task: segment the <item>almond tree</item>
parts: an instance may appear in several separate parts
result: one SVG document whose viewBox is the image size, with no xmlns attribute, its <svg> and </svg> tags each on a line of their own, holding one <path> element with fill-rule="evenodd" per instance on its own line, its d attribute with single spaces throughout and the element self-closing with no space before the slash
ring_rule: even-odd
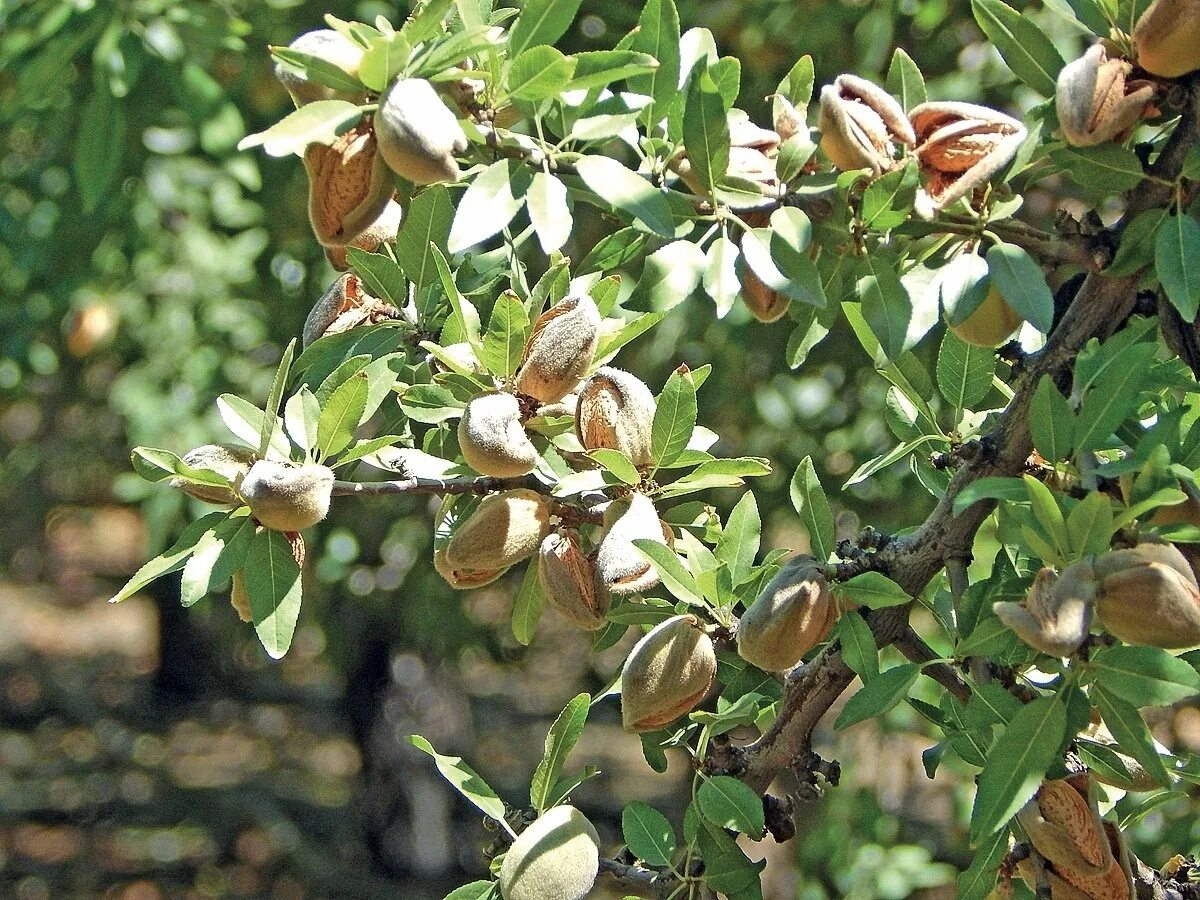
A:
<svg viewBox="0 0 1200 900">
<path fill-rule="evenodd" d="M 438 494 L 433 565 L 452 587 L 470 590 L 524 567 L 511 618 L 515 638 L 528 644 L 543 613 L 593 633 L 597 652 L 635 628 L 641 635 L 611 686 L 573 699 L 551 727 L 527 797 L 500 798 L 468 764 L 412 737 L 454 787 L 503 829 L 488 879 L 458 888 L 451 898 L 584 898 L 600 875 L 649 896 L 761 896 L 759 869 L 736 838 L 788 840 L 796 797 L 771 793 L 785 769 L 808 785 L 836 784 L 836 765 L 812 752 L 812 730 L 858 677 L 833 726 L 846 729 L 907 702 L 943 734 L 929 768 L 951 753 L 979 770 L 969 832 L 976 859 L 957 879 L 960 897 L 1005 896 L 1019 877 L 1041 896 L 1068 899 L 1197 896 L 1188 861 L 1139 860 L 1106 810 L 1120 791 L 1174 791 L 1200 776 L 1195 760 L 1156 745 L 1139 711 L 1197 694 L 1200 596 L 1189 543 L 1199 540 L 1197 373 L 1200 225 L 1190 212 L 1200 161 L 1200 4 L 1073 1 L 1067 10 L 1095 43 L 1069 65 L 1036 25 L 1001 0 L 973 0 L 974 17 L 1017 77 L 1045 100 L 1023 112 L 929 98 L 917 60 L 897 49 L 883 86 L 848 73 L 815 92 L 812 59 L 798 60 L 772 96 L 773 121 L 757 124 L 736 107 L 741 69 L 704 28 L 681 33 L 673 0 L 652 0 L 614 49 L 568 55 L 555 48 L 578 10 L 578 0 L 531 0 L 516 13 L 473 0 L 427 0 L 402 24 L 336 20 L 270 52 L 297 110 L 240 146 L 301 159 L 309 177 L 311 229 L 340 275 L 317 302 L 264 398 L 219 397 L 217 407 L 238 443 L 133 451 L 136 471 L 216 506 L 112 599 L 123 600 L 155 578 L 181 569 L 184 604 L 224 590 L 273 658 L 287 653 L 301 610 L 304 531 L 359 495 Z M 888 425 L 898 443 L 851 476 L 855 483 L 903 460 L 937 502 L 930 516 L 901 532 L 837 541 L 829 501 L 808 458 L 789 485 L 809 552 L 761 547 L 759 510 L 749 490 L 723 520 L 710 505 L 681 499 L 769 473 L 769 459 L 714 456 L 715 434 L 697 421 L 697 391 L 719 389 L 720 372 L 679 366 L 661 386 L 614 366 L 621 351 L 682 302 L 705 314 L 722 318 L 739 299 L 763 322 L 790 319 L 792 366 L 834 329 L 851 329 L 888 386 Z M 694 764 L 692 803 L 679 824 L 639 801 L 623 810 L 624 849 L 606 847 L 569 799 L 594 770 L 563 771 L 592 707 L 618 694 L 623 724 L 659 771 L 672 750 Z M 1024 198 L 1049 176 L 1073 178 L 1107 217 L 1060 214 L 1049 229 L 1022 219 Z M 578 261 L 562 254 L 580 221 L 603 222 L 604 235 Z M 908 695 L 923 677 L 939 685 L 938 705 Z M 933 372 L 910 351 L 922 341 L 939 344 Z M 976 558 L 985 521 L 1003 546 Z M 386 473 L 375 479 L 338 478 L 352 464 Z M 909 619 L 919 606 L 936 625 L 918 634 Z M 749 725 L 759 737 L 734 743 L 728 732 Z"/>
</svg>

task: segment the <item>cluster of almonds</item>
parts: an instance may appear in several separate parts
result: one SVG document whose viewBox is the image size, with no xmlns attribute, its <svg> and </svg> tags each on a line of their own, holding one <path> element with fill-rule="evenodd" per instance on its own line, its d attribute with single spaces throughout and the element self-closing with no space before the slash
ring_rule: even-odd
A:
<svg viewBox="0 0 1200 900">
<path fill-rule="evenodd" d="M 381 94 L 375 114 L 342 134 L 330 145 L 310 143 L 303 156 L 310 182 L 309 213 L 314 232 L 335 268 L 345 269 L 347 245 L 373 251 L 383 242 L 394 240 L 404 211 L 394 192 L 393 173 L 417 185 L 457 180 L 461 172 L 456 157 L 467 149 L 468 141 L 457 117 L 427 79 L 397 78 Z M 336 30 L 322 29 L 303 34 L 289 45 L 289 49 L 320 58 L 356 78 L 363 58 L 363 48 Z M 277 63 L 275 73 L 298 107 L 317 100 L 340 99 L 362 103 L 364 95 L 349 95 L 304 77 L 284 63 Z"/>
<path fill-rule="evenodd" d="M 182 463 L 192 469 L 212 472 L 229 481 L 229 487 L 201 484 L 174 477 L 170 485 L 202 501 L 225 507 L 248 507 L 253 518 L 261 527 L 282 532 L 288 540 L 297 565 L 303 565 L 305 548 L 301 532 L 324 519 L 329 509 L 335 474 L 328 467 L 316 464 L 299 464 L 256 458 L 255 452 L 243 446 L 230 444 L 209 444 L 192 449 L 182 457 Z M 243 621 L 251 621 L 251 615 L 242 572 L 233 575 L 231 601 Z"/>
<path fill-rule="evenodd" d="M 1052 656 L 1065 657 L 1078 652 L 1089 632 L 1093 616 L 1111 633 L 1128 644 L 1173 649 L 1200 645 L 1200 590 L 1195 573 L 1182 553 L 1172 544 L 1144 542 L 1132 548 L 1114 551 L 1075 562 L 1057 576 L 1051 568 L 1040 569 L 1024 603 L 995 602 L 994 612 L 1028 644 Z"/>
</svg>

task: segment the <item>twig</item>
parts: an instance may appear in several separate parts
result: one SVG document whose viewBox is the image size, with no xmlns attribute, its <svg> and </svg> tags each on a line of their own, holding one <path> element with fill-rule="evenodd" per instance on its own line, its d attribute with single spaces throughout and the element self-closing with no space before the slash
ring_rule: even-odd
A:
<svg viewBox="0 0 1200 900">
<path fill-rule="evenodd" d="M 549 486 L 532 474 L 513 478 L 479 477 L 462 477 L 441 479 L 431 478 L 411 478 L 387 481 L 359 482 L 335 481 L 332 490 L 333 496 L 377 496 L 399 494 L 426 495 L 440 495 L 485 494 L 520 489 L 532 490 L 549 498 L 552 511 L 557 515 L 574 523 L 600 524 L 603 519 L 602 513 L 596 510 L 550 497 Z"/>
<path fill-rule="evenodd" d="M 923 673 L 940 683 L 957 698 L 965 702 L 972 694 L 971 688 L 958 674 L 953 667 L 945 663 L 930 661 L 940 658 L 909 625 L 903 634 L 895 642 L 895 647 L 910 661 L 918 663 L 929 663 L 922 668 Z"/>
<path fill-rule="evenodd" d="M 599 863 L 600 873 L 611 876 L 615 880 L 644 887 L 653 886 L 663 881 L 663 876 L 660 872 L 633 864 L 626 864 L 610 858 L 600 858 Z"/>
</svg>

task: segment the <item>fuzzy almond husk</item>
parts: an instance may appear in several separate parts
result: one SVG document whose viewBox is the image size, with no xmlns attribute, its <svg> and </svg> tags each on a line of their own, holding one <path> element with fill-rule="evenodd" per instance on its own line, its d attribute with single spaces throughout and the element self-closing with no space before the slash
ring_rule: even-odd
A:
<svg viewBox="0 0 1200 900">
<path fill-rule="evenodd" d="M 230 602 L 242 622 L 249 623 L 253 621 L 250 599 L 245 586 L 244 570 L 238 569 L 231 578 L 231 587 Z M 289 543 L 293 558 L 299 568 L 303 567 L 306 555 L 306 549 L 302 534 L 298 532 L 285 532 L 285 536 Z"/>
<path fill-rule="evenodd" d="M 525 347 L 514 385 L 518 393 L 533 397 L 543 403 L 554 403 L 575 389 L 591 363 L 597 347 L 601 318 L 594 302 L 586 293 L 566 297 L 540 315 L 534 323 Z"/>
<path fill-rule="evenodd" d="M 578 440 L 586 450 L 605 448 L 614 449 L 624 453 L 637 467 L 653 463 L 651 436 L 656 403 L 650 390 L 640 379 L 620 369 L 604 366 L 597 370 L 584 384 L 578 393 L 576 427 Z"/>
<path fill-rule="evenodd" d="M 221 443 L 204 445 L 191 449 L 181 457 L 181 461 L 190 468 L 212 471 L 230 481 L 235 487 L 249 469 L 255 455 L 254 450 L 238 445 Z M 240 506 L 242 501 L 233 488 L 192 483 L 179 478 L 171 478 L 170 485 L 202 501 L 219 505 Z"/>
<path fill-rule="evenodd" d="M 1023 604 L 1004 601 L 992 604 L 996 615 L 1026 643 L 1044 653 L 1060 658 L 1070 656 L 1078 650 L 1089 630 L 1096 587 L 1095 579 L 1089 567 L 1069 566 L 1059 578 L 1050 567 L 1040 570 Z"/>
<path fill-rule="evenodd" d="M 364 48 L 335 30 L 329 29 L 318 29 L 300 35 L 288 45 L 289 49 L 315 56 L 342 69 L 350 77 L 357 78 L 364 52 Z M 297 108 L 313 101 L 334 99 L 357 100 L 361 94 L 341 91 L 307 78 L 279 60 L 274 67 L 275 78 L 288 90 Z"/>
<path fill-rule="evenodd" d="M 772 289 L 757 276 L 747 265 L 742 280 L 741 297 L 747 308 L 758 321 L 769 324 L 779 320 L 789 311 L 791 301 L 789 297 Z"/>
<path fill-rule="evenodd" d="M 446 564 L 456 569 L 483 571 L 506 568 L 533 555 L 549 531 L 549 506 L 545 499 L 534 491 L 519 489 L 485 497 L 467 519 L 459 523 L 445 547 Z"/>
<path fill-rule="evenodd" d="M 297 465 L 260 459 L 252 465 L 240 485 L 239 492 L 249 506 L 253 517 L 264 527 L 286 532 L 302 531 L 324 519 L 329 510 L 334 474 L 327 466 L 313 464 Z"/>
<path fill-rule="evenodd" d="M 846 171 L 868 168 L 875 177 L 892 168 L 895 163 L 896 144 L 910 148 L 916 143 L 913 129 L 901 106 L 891 95 L 871 82 L 853 75 L 844 74 L 821 90 L 819 111 L 820 147 L 836 168 Z"/>
<path fill-rule="evenodd" d="M 1170 544 L 1143 543 L 1131 549 L 1114 551 L 1097 558 L 1095 565 L 1100 584 L 1096 600 L 1096 611 L 1101 624 L 1111 633 L 1128 644 L 1174 649 L 1189 647 L 1200 644 L 1200 589 L 1188 561 L 1176 547 Z"/>
<path fill-rule="evenodd" d="M 516 838 L 505 854 L 498 875 L 503 900 L 584 900 L 592 890 L 599 870 L 599 836 L 589 820 L 575 808 L 567 805 L 560 805 L 544 812 Z"/>
<path fill-rule="evenodd" d="M 1200 68 L 1200 0 L 1155 0 L 1136 22 L 1133 36 L 1138 64 L 1148 72 L 1166 78 L 1177 78 Z"/>
<path fill-rule="evenodd" d="M 359 279 L 352 273 L 347 272 L 339 276 L 313 307 L 306 320 L 302 335 L 302 347 L 306 348 L 322 336 L 341 333 L 361 325 L 368 325 L 400 318 L 400 313 L 394 306 L 367 293 Z"/>
<path fill-rule="evenodd" d="M 605 625 L 609 602 L 609 594 L 597 590 L 595 568 L 591 561 L 580 549 L 578 535 L 571 531 L 548 534 L 539 547 L 537 573 L 540 585 L 548 603 L 565 619 L 584 630 L 594 631 Z"/>
<path fill-rule="evenodd" d="M 596 568 L 599 581 L 608 592 L 617 596 L 626 596 L 644 592 L 659 583 L 659 573 L 632 541 L 645 538 L 667 546 L 663 525 L 650 499 L 644 494 L 634 493 L 624 500 L 614 501 L 604 513 L 606 530 L 600 542 L 596 557 Z"/>
<path fill-rule="evenodd" d="M 1086 772 L 1068 778 L 1044 781 L 1034 798 L 1018 813 L 1018 818 L 1034 847 L 1045 860 L 1053 897 L 1065 900 L 1131 900 L 1134 891 L 1128 856 L 1119 830 L 1100 816 L 1091 780 Z M 1027 860 L 1020 864 L 1018 870 L 1032 888 L 1036 883 L 1036 872 Z"/>
<path fill-rule="evenodd" d="M 828 637 L 836 619 L 836 607 L 828 584 L 815 560 L 810 557 L 798 557 L 782 567 L 742 616 L 737 627 L 737 652 L 743 659 L 767 671 L 780 672 L 790 670 L 811 650 Z"/>
<path fill-rule="evenodd" d="M 314 142 L 305 149 L 303 160 L 309 179 L 309 217 L 316 238 L 324 246 L 343 246 L 350 243 L 381 216 L 392 197 L 393 189 L 390 177 L 378 151 L 375 135 L 368 123 L 362 122 L 338 137 L 328 146 Z"/>
<path fill-rule="evenodd" d="M 1067 142 L 1076 146 L 1091 146 L 1123 138 L 1153 107 L 1155 92 L 1154 84 L 1145 80 L 1131 80 L 1132 65 L 1124 59 L 1108 57 L 1105 46 L 1097 42 L 1081 57 L 1063 68 L 1057 78 L 1056 103 L 1061 127 Z"/>
<path fill-rule="evenodd" d="M 457 435 L 461 451 L 468 464 L 480 474 L 496 477 L 515 477 L 533 472 L 538 458 L 538 452 L 530 440 L 521 422 L 520 406 L 515 396 L 501 391 L 474 397 L 467 405 L 457 427 Z"/>
<path fill-rule="evenodd" d="M 914 107 L 910 115 L 917 142 L 916 153 L 925 181 L 924 190 L 935 211 L 943 209 L 984 186 L 1000 169 L 1011 161 L 1028 133 L 1025 126 L 1018 120 L 984 106 L 958 102 L 930 102 Z"/>
<path fill-rule="evenodd" d="M 985 298 L 978 308 L 963 321 L 948 327 L 957 337 L 971 345 L 988 348 L 995 348 L 1006 342 L 1024 322 L 1023 318 L 1013 310 L 993 283 Z"/>
<path fill-rule="evenodd" d="M 369 252 L 376 252 L 384 244 L 393 244 L 403 219 L 404 207 L 393 198 L 387 204 L 378 218 L 349 242 L 346 246 L 325 247 L 325 255 L 331 266 L 339 272 L 347 270 L 349 266 L 347 249 L 352 247 Z"/>
<path fill-rule="evenodd" d="M 496 580 L 508 570 L 504 568 L 478 570 L 456 567 L 448 563 L 445 547 L 434 552 L 434 568 L 453 589 L 460 590 L 469 590 L 483 586 Z"/>
<path fill-rule="evenodd" d="M 388 167 L 398 175 L 418 185 L 457 181 L 461 173 L 455 155 L 465 152 L 469 143 L 457 119 L 428 81 L 414 78 L 401 78 L 393 82 L 382 95 L 375 120 L 380 152 Z"/>
<path fill-rule="evenodd" d="M 694 615 L 681 615 L 660 623 L 637 643 L 627 659 L 622 676 L 621 701 L 623 726 L 626 731 L 643 732 L 663 727 L 694 708 L 708 692 L 717 671 L 714 645 Z"/>
</svg>

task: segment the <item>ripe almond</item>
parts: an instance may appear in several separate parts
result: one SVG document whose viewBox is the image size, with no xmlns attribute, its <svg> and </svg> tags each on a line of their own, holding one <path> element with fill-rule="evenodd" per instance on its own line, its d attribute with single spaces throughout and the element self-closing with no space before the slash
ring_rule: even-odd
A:
<svg viewBox="0 0 1200 900">
<path fill-rule="evenodd" d="M 445 561 L 456 570 L 489 571 L 506 568 L 536 553 L 549 528 L 549 505 L 542 496 L 533 491 L 520 489 L 487 496 L 467 518 L 456 526 L 453 535 L 445 546 Z"/>
<path fill-rule="evenodd" d="M 597 345 L 601 319 L 595 304 L 586 293 L 567 297 L 537 317 L 526 344 L 514 386 L 518 393 L 533 397 L 543 403 L 554 403 L 575 389 L 591 364 Z"/>
<path fill-rule="evenodd" d="M 521 423 L 521 409 L 516 397 L 508 393 L 496 392 L 474 397 L 468 404 L 458 424 L 457 433 L 460 449 L 468 464 L 480 474 L 496 477 L 515 477 L 533 472 L 538 458 L 538 453 Z"/>
<path fill-rule="evenodd" d="M 638 378 L 622 370 L 606 366 L 597 370 L 584 384 L 578 394 L 576 427 L 578 439 L 586 450 L 607 448 L 622 451 L 637 467 L 653 463 L 651 438 L 656 405 L 654 398 L 648 387 Z"/>
<path fill-rule="evenodd" d="M 780 569 L 739 620 L 736 637 L 738 654 L 747 661 L 767 671 L 780 672 L 790 670 L 810 651 L 828 636 L 836 619 L 836 607 L 827 582 L 815 560 L 810 557 L 797 557 Z"/>
</svg>

